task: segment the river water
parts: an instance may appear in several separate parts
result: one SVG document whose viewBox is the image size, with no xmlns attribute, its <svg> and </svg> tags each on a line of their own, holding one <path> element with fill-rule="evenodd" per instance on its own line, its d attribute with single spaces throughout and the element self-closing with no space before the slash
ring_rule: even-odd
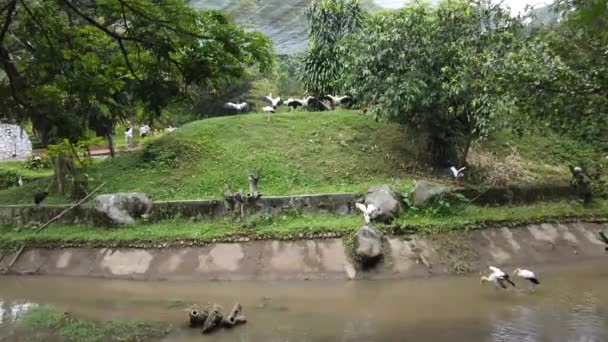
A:
<svg viewBox="0 0 608 342">
<path fill-rule="evenodd" d="M 541 286 L 534 289 L 520 280 L 518 290 L 504 291 L 481 285 L 477 274 L 463 277 L 439 277 L 399 281 L 313 282 L 149 282 L 70 278 L 34 277 L 0 277 L 0 296 L 1 308 L 0 338 L 8 332 L 13 321 L 32 304 L 51 304 L 80 318 L 95 319 L 135 319 L 169 321 L 176 328 L 163 341 L 261 341 L 265 342 L 328 341 L 510 341 L 523 342 L 531 341 L 608 342 L 608 270 L 606 261 L 540 269 Z M 187 328 L 187 305 L 179 304 L 215 302 L 229 310 L 237 300 L 241 303 L 249 322 L 245 325 L 202 337 L 199 331 Z"/>
</svg>

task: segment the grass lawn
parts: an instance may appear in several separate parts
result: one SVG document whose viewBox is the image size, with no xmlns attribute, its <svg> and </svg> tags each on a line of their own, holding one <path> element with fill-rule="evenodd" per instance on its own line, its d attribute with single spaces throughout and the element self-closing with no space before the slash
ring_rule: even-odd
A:
<svg viewBox="0 0 608 342">
<path fill-rule="evenodd" d="M 424 178 L 437 178 L 425 160 L 427 153 L 424 140 L 395 124 L 378 123 L 357 111 L 315 112 L 279 113 L 271 116 L 270 122 L 267 114 L 253 114 L 214 118 L 192 122 L 171 133 L 151 138 L 146 148 L 121 155 L 113 159 L 107 159 L 93 166 L 88 172 L 91 177 L 91 188 L 102 182 L 108 182 L 102 192 L 144 191 L 154 200 L 215 198 L 221 197 L 225 182 L 231 179 L 235 188 L 247 188 L 246 176 L 255 169 L 261 169 L 260 189 L 266 196 L 278 195 L 333 192 L 362 192 L 372 185 L 388 183 L 401 190 L 409 188 L 414 180 Z M 471 181 L 475 183 L 565 181 L 569 179 L 567 164 L 601 158 L 601 153 L 589 145 L 583 145 L 560 136 L 548 134 L 516 137 L 506 132 L 501 132 L 492 139 L 475 146 L 471 154 Z M 40 180 L 22 187 L 0 191 L 0 204 L 30 203 L 36 190 L 47 188 L 48 180 Z M 62 203 L 73 202 L 61 196 L 51 194 L 47 203 Z M 448 177 L 440 176 L 440 181 L 449 182 Z"/>
<path fill-rule="evenodd" d="M 161 242 L 178 243 L 182 241 L 197 243 L 219 241 L 229 241 L 240 237 L 257 238 L 296 238 L 327 233 L 343 236 L 355 231 L 363 225 L 362 217 L 358 215 L 337 215 L 305 214 L 268 217 L 258 216 L 250 219 L 256 224 L 242 224 L 229 219 L 194 222 L 182 219 L 169 220 L 151 224 L 141 224 L 126 228 L 104 228 L 79 225 L 51 225 L 40 233 L 35 235 L 31 229 L 18 230 L 9 226 L 0 227 L 0 249 L 13 250 L 24 243 L 30 246 L 61 246 L 66 244 L 81 246 L 106 246 L 110 245 L 125 246 L 149 243 L 155 245 Z M 417 231 L 421 233 L 439 233 L 481 224 L 491 225 L 506 222 L 518 222 L 522 223 L 546 219 L 608 217 L 608 200 L 600 200 L 590 207 L 584 207 L 576 201 L 538 203 L 530 206 L 504 207 L 486 207 L 470 206 L 457 210 L 447 216 L 437 216 L 427 211 L 409 211 L 396 222 L 398 227 L 378 227 L 393 232 Z"/>
</svg>

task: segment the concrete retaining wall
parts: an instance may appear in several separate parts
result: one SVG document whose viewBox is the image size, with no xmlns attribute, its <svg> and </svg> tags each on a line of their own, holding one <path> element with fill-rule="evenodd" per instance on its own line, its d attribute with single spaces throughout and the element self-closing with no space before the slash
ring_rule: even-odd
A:
<svg viewBox="0 0 608 342">
<path fill-rule="evenodd" d="M 194 279 L 207 280 L 293 280 L 316 279 L 383 279 L 417 277 L 461 271 L 487 271 L 487 265 L 500 266 L 511 272 L 514 267 L 532 267 L 541 264 L 572 262 L 608 257 L 604 244 L 596 238 L 598 231 L 604 228 L 605 224 L 589 223 L 529 225 L 511 229 L 504 227 L 500 228 L 433 236 L 386 237 L 384 241 L 385 259 L 377 268 L 370 271 L 357 270 L 350 259 L 342 239 L 283 241 L 255 241 L 240 243 L 221 243 L 200 247 L 140 249 L 130 248 L 98 248 L 32 249 L 25 251 L 13 266 L 12 271 L 19 274 L 30 274 L 101 277 L 128 279 L 153 280 L 171 279 L 176 280 Z M 7 254 L 0 263 L 0 269 L 5 269 L 13 257 Z"/>
<path fill-rule="evenodd" d="M 269 214 L 275 214 L 291 210 L 296 210 L 307 212 L 345 214 L 352 214 L 357 213 L 354 204 L 361 198 L 363 194 L 349 193 L 267 197 L 260 198 L 256 211 Z M 527 203 L 541 200 L 573 198 L 573 192 L 569 185 L 559 184 L 546 184 L 529 186 L 512 186 L 505 188 L 479 189 L 464 189 L 458 190 L 470 199 L 475 199 L 474 204 L 489 204 L 498 205 Z M 194 218 L 211 218 L 236 214 L 228 212 L 221 200 L 182 200 L 180 201 L 156 201 L 150 217 L 151 221 L 177 217 Z M 70 205 L 45 205 L 39 209 L 32 205 L 10 205 L 0 207 L 0 224 L 17 225 L 27 225 L 33 223 L 47 222 Z M 103 224 L 108 223 L 106 218 L 100 215 L 88 204 L 75 209 L 63 216 L 59 222 L 64 223 Z"/>
</svg>

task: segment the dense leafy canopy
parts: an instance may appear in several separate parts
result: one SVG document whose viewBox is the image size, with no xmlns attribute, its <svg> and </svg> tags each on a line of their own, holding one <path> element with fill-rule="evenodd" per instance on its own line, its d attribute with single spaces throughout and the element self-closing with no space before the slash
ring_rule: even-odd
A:
<svg viewBox="0 0 608 342">
<path fill-rule="evenodd" d="M 187 92 L 187 86 L 191 84 L 213 88 L 221 86 L 227 80 L 240 77 L 246 69 L 255 66 L 263 70 L 268 69 L 272 62 L 271 45 L 268 39 L 259 33 L 247 32 L 231 23 L 221 12 L 199 12 L 187 6 L 184 0 L 65 0 L 43 1 L 8 0 L 0 9 L 2 28 L 0 35 L 0 60 L 4 73 L 0 87 L 1 116 L 11 117 L 21 122 L 30 120 L 46 142 L 62 138 L 79 139 L 85 134 L 85 128 L 90 127 L 103 135 L 110 134 L 115 121 L 131 116 L 136 107 L 149 114 L 148 120 L 159 116 L 163 108 Z"/>
<path fill-rule="evenodd" d="M 340 89 L 339 80 L 344 70 L 340 60 L 341 52 L 340 45 L 346 37 L 359 31 L 363 20 L 363 11 L 358 0 L 319 0 L 311 3 L 310 7 L 305 11 L 309 25 L 309 49 L 302 59 L 298 74 L 301 82 L 308 92 L 317 95 L 331 94 Z"/>
<path fill-rule="evenodd" d="M 434 163 L 445 165 L 460 161 L 464 163 L 472 139 L 486 136 L 494 130 L 501 115 L 508 112 L 512 100 L 495 80 L 500 79 L 503 61 L 517 36 L 518 23 L 505 10 L 489 1 L 466 1 L 455 0 L 441 2 L 437 8 L 417 3 L 395 12 L 382 13 L 369 20 L 360 34 L 354 35 L 344 47 L 347 52 L 344 64 L 348 72 L 344 80 L 350 93 L 378 119 L 387 119 L 397 121 L 405 125 L 422 129 L 429 133 Z M 462 154 L 457 154 L 453 147 L 460 142 L 462 147 Z"/>
<path fill-rule="evenodd" d="M 608 142 L 608 15 L 607 2 L 603 0 L 563 0 L 557 2 L 555 8 L 561 17 L 561 21 L 552 25 L 536 27 L 527 41 L 510 56 L 509 62 L 513 64 L 509 69 L 510 88 L 522 112 L 541 120 L 554 129 L 572 134 L 586 140 Z"/>
</svg>

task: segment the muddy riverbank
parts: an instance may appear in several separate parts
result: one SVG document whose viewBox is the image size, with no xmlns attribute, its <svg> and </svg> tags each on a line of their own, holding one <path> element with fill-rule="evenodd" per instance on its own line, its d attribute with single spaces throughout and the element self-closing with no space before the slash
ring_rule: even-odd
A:
<svg viewBox="0 0 608 342">
<path fill-rule="evenodd" d="M 318 240 L 278 241 L 253 241 L 234 243 L 217 243 L 199 247 L 169 248 L 72 248 L 54 249 L 34 248 L 25 250 L 10 269 L 11 273 L 20 274 L 97 277 L 123 279 L 154 280 L 295 280 L 326 279 L 344 280 L 349 279 L 397 279 L 470 272 L 487 269 L 487 265 L 508 266 L 536 264 L 556 264 L 606 258 L 605 245 L 597 239 L 597 232 L 604 228 L 605 224 L 580 222 L 563 224 L 550 223 L 529 225 L 513 228 L 505 227 L 471 231 L 464 231 L 426 236 L 409 235 L 399 236 L 386 236 L 384 240 L 384 261 L 374 269 L 362 272 L 350 258 L 350 246 L 342 239 L 334 238 Z M 13 259 L 13 255 L 7 254 L 0 262 L 0 269 L 6 269 Z"/>
</svg>

